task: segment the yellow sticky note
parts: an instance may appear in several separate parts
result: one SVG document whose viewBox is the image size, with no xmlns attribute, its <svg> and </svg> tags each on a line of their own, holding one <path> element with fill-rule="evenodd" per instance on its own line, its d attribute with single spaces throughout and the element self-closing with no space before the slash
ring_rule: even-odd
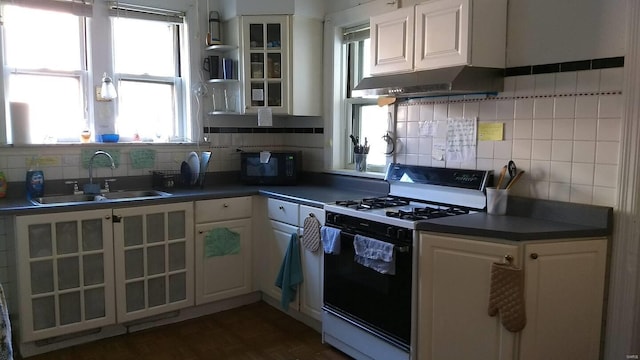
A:
<svg viewBox="0 0 640 360">
<path fill-rule="evenodd" d="M 480 122 L 478 126 L 478 141 L 499 141 L 503 140 L 504 130 L 504 123 L 493 122 L 487 123 Z"/>
</svg>

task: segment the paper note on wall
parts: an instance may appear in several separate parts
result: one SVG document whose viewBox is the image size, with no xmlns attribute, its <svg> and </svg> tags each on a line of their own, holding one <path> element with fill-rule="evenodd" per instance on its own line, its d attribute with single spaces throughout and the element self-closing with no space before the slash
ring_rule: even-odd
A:
<svg viewBox="0 0 640 360">
<path fill-rule="evenodd" d="M 503 140 L 504 136 L 504 123 L 492 122 L 486 123 L 488 122 L 482 122 L 484 123 L 479 123 L 478 128 L 478 141 L 499 141 Z"/>
<path fill-rule="evenodd" d="M 267 107 L 268 108 L 260 108 L 258 111 L 258 126 L 271 126 L 273 125 L 272 114 L 272 109 Z"/>
<path fill-rule="evenodd" d="M 477 123 L 477 118 L 472 119 L 447 119 L 447 142 L 446 161 L 452 161 L 461 162 L 475 159 L 476 155 Z"/>
</svg>

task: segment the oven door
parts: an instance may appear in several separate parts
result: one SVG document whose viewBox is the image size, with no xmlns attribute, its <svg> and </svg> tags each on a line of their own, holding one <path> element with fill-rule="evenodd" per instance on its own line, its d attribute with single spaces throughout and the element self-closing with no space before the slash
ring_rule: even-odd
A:
<svg viewBox="0 0 640 360">
<path fill-rule="evenodd" d="M 404 350 L 409 351 L 411 327 L 411 295 L 412 273 L 412 246 L 405 244 L 394 244 L 405 251 L 395 251 L 396 275 L 383 274 L 355 262 L 354 258 L 355 254 L 353 242 L 355 234 L 349 233 L 343 230 L 341 234 L 341 247 L 340 254 L 324 254 L 324 300 L 325 310 L 346 318 L 360 325 Z M 372 234 L 361 234 L 367 236 Z"/>
</svg>

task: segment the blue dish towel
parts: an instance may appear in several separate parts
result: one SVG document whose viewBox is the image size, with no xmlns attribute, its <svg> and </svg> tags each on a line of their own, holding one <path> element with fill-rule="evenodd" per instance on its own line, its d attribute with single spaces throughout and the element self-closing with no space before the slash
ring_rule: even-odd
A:
<svg viewBox="0 0 640 360">
<path fill-rule="evenodd" d="M 288 310 L 289 306 L 289 303 L 295 299 L 298 285 L 303 282 L 303 275 L 300 254 L 300 250 L 298 237 L 296 233 L 292 233 L 291 238 L 276 280 L 274 284 L 282 290 L 281 306 L 284 310 Z"/>
<path fill-rule="evenodd" d="M 321 226 L 321 238 L 323 246 L 323 249 L 326 254 L 333 254 L 337 255 L 340 254 L 340 250 L 341 242 L 340 240 L 341 230 L 339 229 L 326 226 Z"/>
<path fill-rule="evenodd" d="M 393 244 L 381 241 L 360 235 L 355 235 L 354 239 L 355 261 L 362 265 L 384 274 L 395 275 L 395 265 L 394 246 Z"/>
</svg>

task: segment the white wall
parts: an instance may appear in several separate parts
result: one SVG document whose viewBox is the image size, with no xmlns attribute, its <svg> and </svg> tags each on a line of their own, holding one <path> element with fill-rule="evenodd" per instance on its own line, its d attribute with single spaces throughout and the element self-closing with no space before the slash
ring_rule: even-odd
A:
<svg viewBox="0 0 640 360">
<path fill-rule="evenodd" d="M 625 0 L 509 0 L 507 55 L 507 67 L 551 63 L 620 56 L 625 55 Z"/>
</svg>

